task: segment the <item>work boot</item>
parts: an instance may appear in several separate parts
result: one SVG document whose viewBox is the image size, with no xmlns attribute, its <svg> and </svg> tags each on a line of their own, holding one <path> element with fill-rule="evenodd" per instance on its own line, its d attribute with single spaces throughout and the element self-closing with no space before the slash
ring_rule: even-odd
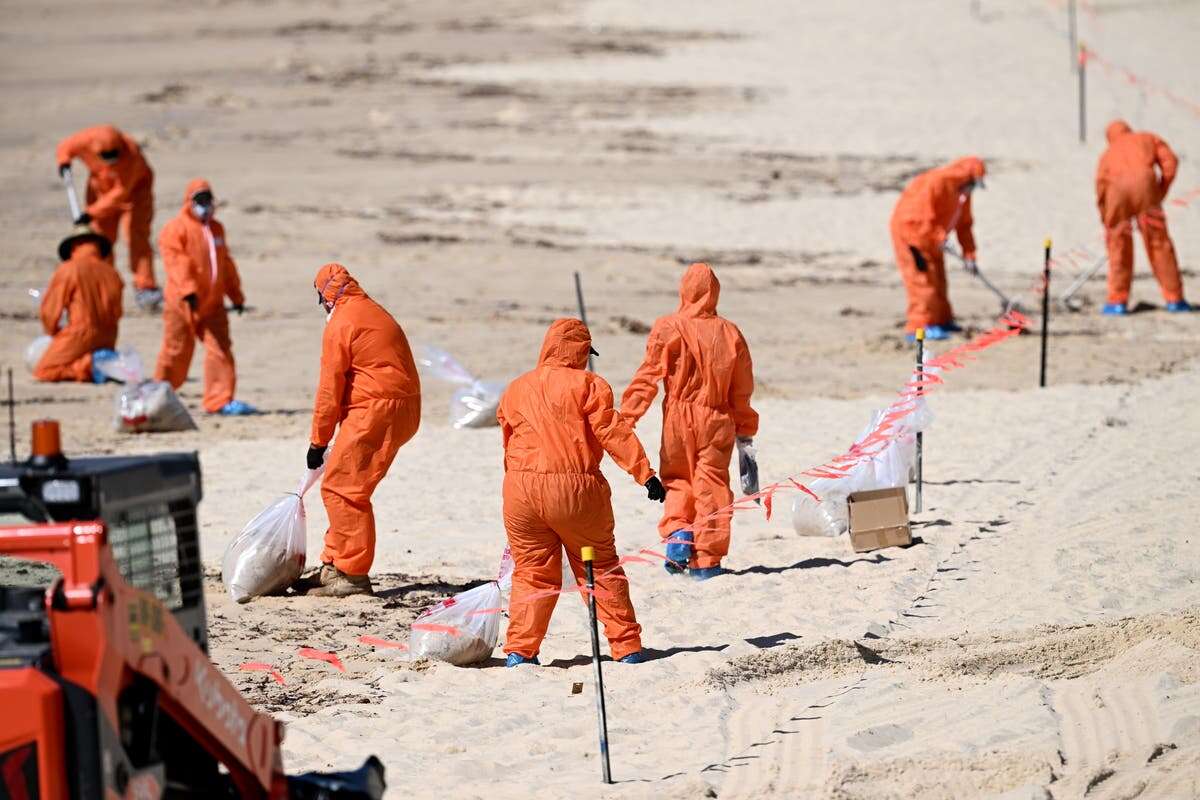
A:
<svg viewBox="0 0 1200 800">
<path fill-rule="evenodd" d="M 1128 312 L 1127 303 L 1106 303 L 1102 308 L 1102 315 L 1119 316 L 1126 315 Z"/>
<path fill-rule="evenodd" d="M 320 597 L 344 597 L 354 595 L 373 595 L 373 588 L 369 575 L 347 575 L 331 564 L 323 564 L 319 569 L 306 576 L 302 576 L 293 586 L 298 594 Z"/>
<path fill-rule="evenodd" d="M 1167 302 L 1165 307 L 1168 312 L 1176 313 L 1189 312 L 1193 311 L 1193 306 L 1185 300 L 1182 299 L 1178 301 Z"/>
<path fill-rule="evenodd" d="M 628 654 L 618 659 L 617 658 L 618 663 L 631 664 L 640 664 L 645 662 L 645 657 L 642 651 L 639 650 Z"/>
<path fill-rule="evenodd" d="M 140 289 L 135 292 L 135 301 L 138 307 L 143 310 L 152 312 L 159 310 L 163 300 L 163 294 L 161 289 L 157 288 Z"/>
<path fill-rule="evenodd" d="M 692 532 L 680 530 L 672 533 L 669 539 L 679 541 L 672 541 L 667 544 L 665 554 L 667 559 L 664 563 L 665 570 L 670 574 L 675 575 L 682 574 L 686 569 L 693 552 L 693 545 L 694 537 Z"/>
<path fill-rule="evenodd" d="M 962 326 L 958 324 L 955 320 L 952 319 L 942 326 L 946 331 L 953 333 L 961 333 L 963 330 Z"/>
</svg>

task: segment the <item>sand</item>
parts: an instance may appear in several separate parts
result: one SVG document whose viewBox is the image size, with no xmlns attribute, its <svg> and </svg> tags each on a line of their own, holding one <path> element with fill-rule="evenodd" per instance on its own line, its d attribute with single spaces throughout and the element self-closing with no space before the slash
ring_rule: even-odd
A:
<svg viewBox="0 0 1200 800">
<path fill-rule="evenodd" d="M 1200 562 L 1194 530 L 1200 445 L 1200 317 L 1166 315 L 1140 249 L 1133 297 L 1140 311 L 1120 321 L 1098 316 L 1103 277 L 1085 286 L 1083 312 L 1053 317 L 1049 388 L 1037 390 L 1037 337 L 1006 341 L 950 377 L 930 403 L 937 418 L 926 440 L 926 510 L 913 516 L 914 547 L 854 555 L 846 540 L 795 537 L 782 501 L 773 520 L 739 514 L 726 576 L 698 585 L 637 564 L 628 571 L 650 661 L 642 666 L 605 665 L 615 786 L 600 784 L 585 615 L 574 597 L 561 601 L 537 669 L 457 668 L 358 643 L 363 634 L 401 642 L 422 607 L 493 577 L 505 539 L 500 518 L 501 447 L 497 430 L 452 430 L 446 414 L 452 387 L 428 381 L 422 427 L 376 492 L 378 596 L 335 602 L 271 598 L 236 607 L 216 577 L 222 550 L 248 519 L 297 482 L 303 466 L 322 324 L 310 283 L 320 264 L 339 259 L 398 317 L 413 341 L 443 346 L 483 379 L 505 380 L 532 366 L 548 321 L 576 311 L 571 272 L 582 273 L 602 373 L 621 391 L 639 362 L 646 324 L 673 308 L 682 265 L 706 257 L 723 280 L 722 310 L 743 327 L 755 355 L 762 480 L 776 480 L 841 452 L 907 376 L 913 353 L 901 340 L 903 299 L 885 227 L 898 190 L 915 171 L 973 152 L 989 160 L 989 187 L 975 198 L 981 267 L 1031 306 L 1045 236 L 1082 264 L 1102 249 L 1090 183 L 1106 122 L 1117 113 L 1164 136 L 1182 156 L 1176 197 L 1199 185 L 1194 112 L 1095 69 L 1090 72 L 1088 144 L 1080 145 L 1061 3 L 957 3 L 637 3 L 626 0 L 319 4 L 305 1 L 109 3 L 85 19 L 69 2 L 9 2 L 0 57 L 0 166 L 7 179 L 0 215 L 8 259 L 0 278 L 1 358 L 16 368 L 19 449 L 32 418 L 59 417 L 70 452 L 200 451 L 206 495 L 200 513 L 214 661 L 254 703 L 288 721 L 287 769 L 347 769 L 378 753 L 396 797 L 1186 797 L 1200 795 Z M 112 388 L 33 385 L 19 359 L 39 327 L 27 289 L 44 286 L 68 220 L 51 153 L 60 135 L 107 120 L 139 136 L 157 175 L 156 232 L 178 208 L 184 184 L 198 174 L 212 181 L 252 310 L 232 322 L 241 398 L 264 409 L 259 417 L 226 420 L 202 414 L 199 359 L 180 394 L 198 421 L 197 432 L 130 437 L 111 430 Z M 1200 10 L 1190 4 L 1090 2 L 1080 16 L 1082 35 L 1101 54 L 1183 97 L 1200 98 L 1194 55 Z M 622 551 L 655 545 L 657 510 L 630 479 L 607 464 Z M 991 326 L 999 303 L 980 284 L 952 269 L 951 300 L 971 333 Z M 1186 282 L 1196 281 L 1197 204 L 1167 207 Z M 120 341 L 154 362 L 161 323 L 127 300 Z M 316 559 L 326 516 L 315 492 L 308 497 L 310 562 Z M 348 672 L 296 655 L 302 646 L 337 652 Z M 273 663 L 287 682 L 237 670 L 246 660 Z M 656 411 L 638 429 L 653 453 L 660 428 Z"/>
</svg>

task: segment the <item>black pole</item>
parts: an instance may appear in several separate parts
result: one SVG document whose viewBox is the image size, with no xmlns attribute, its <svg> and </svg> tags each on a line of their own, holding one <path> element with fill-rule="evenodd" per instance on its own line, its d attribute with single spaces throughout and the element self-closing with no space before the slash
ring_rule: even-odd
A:
<svg viewBox="0 0 1200 800">
<path fill-rule="evenodd" d="M 1086 74 L 1087 52 L 1086 47 L 1080 42 L 1078 49 L 1078 94 L 1079 116 L 1079 139 L 1081 143 L 1086 143 Z"/>
<path fill-rule="evenodd" d="M 1076 0 L 1068 0 L 1068 25 L 1071 69 L 1074 70 L 1080 68 L 1077 59 L 1077 27 Z"/>
<path fill-rule="evenodd" d="M 8 368 L 7 373 L 8 397 L 9 419 L 10 447 L 10 455 L 11 463 L 15 466 L 17 463 L 16 442 L 15 409 L 15 397 L 13 385 L 13 373 L 12 368 Z"/>
<path fill-rule="evenodd" d="M 1052 242 L 1048 237 L 1044 244 L 1043 288 L 1041 341 L 1040 378 L 1040 387 L 1046 387 L 1047 367 L 1048 323 L 1050 304 L 1050 263 Z"/>
<path fill-rule="evenodd" d="M 606 711 L 598 634 L 593 561 L 594 561 L 594 548 L 584 546 L 581 550 L 581 557 L 584 563 L 588 590 L 588 602 L 593 663 L 596 688 L 596 699 L 603 780 L 605 784 L 612 784 L 609 754 Z"/>
<path fill-rule="evenodd" d="M 916 435 L 916 476 L 915 509 L 919 514 L 922 510 L 923 490 L 923 433 L 918 431 Z M 922 379 L 924 356 L 924 344 L 925 332 L 924 328 L 918 328 L 915 334 L 917 349 L 916 353 L 917 375 L 918 384 Z M 923 394 L 919 384 L 918 386 L 918 395 Z"/>
<path fill-rule="evenodd" d="M 583 296 L 580 272 L 574 271 L 574 278 L 580 317 L 585 326 L 588 325 L 585 305 Z M 594 371 L 594 361 L 593 357 L 589 352 L 588 359 L 588 371 Z"/>
</svg>

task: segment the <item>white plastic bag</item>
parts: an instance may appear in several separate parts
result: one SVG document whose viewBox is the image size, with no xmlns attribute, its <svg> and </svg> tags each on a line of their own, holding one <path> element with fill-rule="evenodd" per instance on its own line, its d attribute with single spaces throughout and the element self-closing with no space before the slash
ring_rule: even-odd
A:
<svg viewBox="0 0 1200 800">
<path fill-rule="evenodd" d="M 800 493 L 793 499 L 792 514 L 793 527 L 797 534 L 803 536 L 818 536 L 837 537 L 848 530 L 848 512 L 847 499 L 850 492 L 849 485 L 844 486 L 838 485 L 847 479 L 843 478 L 838 480 L 828 479 L 815 480 L 806 485 L 820 498 L 820 502 L 805 493 Z"/>
<path fill-rule="evenodd" d="M 156 381 L 146 381 L 138 383 L 128 383 L 120 388 L 115 397 L 115 429 L 120 432 L 133 433 L 182 431 L 196 429 L 195 423 L 169 383 Z"/>
<path fill-rule="evenodd" d="M 25 350 L 24 359 L 28 370 L 32 373 L 50 345 L 52 338 L 51 336 L 43 334 L 32 340 Z"/>
<path fill-rule="evenodd" d="M 123 348 L 117 351 L 117 357 L 95 363 L 95 368 L 111 380 L 124 384 L 139 384 L 145 381 L 143 365 L 137 352 L 130 348 Z"/>
<path fill-rule="evenodd" d="M 482 661 L 490 656 L 498 643 L 502 592 L 511 586 L 513 563 L 510 551 L 506 547 L 497 579 L 465 591 L 443 601 L 422 612 L 414 622 L 410 637 L 409 652 L 412 659 L 426 658 L 446 662 L 456 666 L 464 666 Z"/>
<path fill-rule="evenodd" d="M 280 498 L 252 519 L 228 545 L 222 558 L 222 579 L 232 599 L 238 603 L 248 602 L 251 598 L 278 592 L 293 583 L 303 572 L 306 559 L 306 519 L 303 496 L 323 474 L 324 466 L 316 470 L 307 470 L 296 491 Z"/>
<path fill-rule="evenodd" d="M 427 376 L 460 386 L 454 393 L 449 408 L 449 420 L 455 429 L 489 427 L 498 425 L 496 414 L 500 399 L 506 386 L 504 382 L 484 381 L 478 379 L 449 353 L 435 346 L 423 344 L 417 347 L 415 358 L 417 364 Z"/>
<path fill-rule="evenodd" d="M 758 493 L 760 489 L 756 449 L 751 440 L 738 437 L 736 441 L 736 446 L 738 458 L 740 481 L 743 495 L 752 495 Z"/>
<path fill-rule="evenodd" d="M 497 412 L 501 396 L 506 385 L 498 382 L 476 381 L 471 386 L 457 389 L 452 398 L 449 415 L 452 426 L 457 429 L 490 427 L 498 425 Z"/>
</svg>

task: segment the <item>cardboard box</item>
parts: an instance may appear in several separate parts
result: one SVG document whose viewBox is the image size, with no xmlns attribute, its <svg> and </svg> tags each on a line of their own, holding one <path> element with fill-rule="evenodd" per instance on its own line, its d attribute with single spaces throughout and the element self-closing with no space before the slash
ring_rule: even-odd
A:
<svg viewBox="0 0 1200 800">
<path fill-rule="evenodd" d="M 907 496 L 905 487 L 892 488 L 857 492 L 850 495 L 848 501 L 851 544 L 855 552 L 864 552 L 887 547 L 911 545 L 912 539 L 909 525 Z"/>
</svg>

